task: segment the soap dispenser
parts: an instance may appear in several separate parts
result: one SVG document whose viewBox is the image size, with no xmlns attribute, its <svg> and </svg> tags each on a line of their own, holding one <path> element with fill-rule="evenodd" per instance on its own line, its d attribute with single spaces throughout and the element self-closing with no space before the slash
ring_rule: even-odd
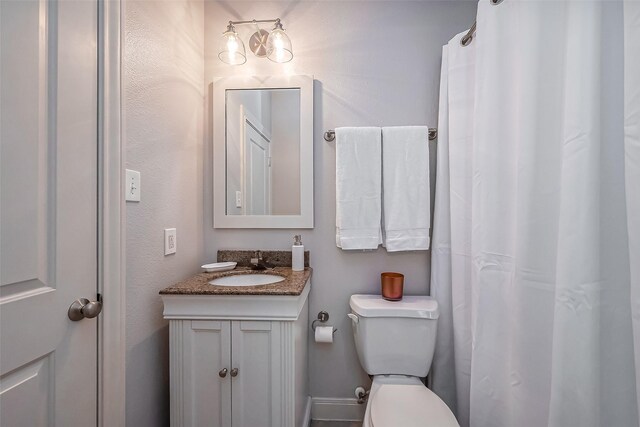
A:
<svg viewBox="0 0 640 427">
<path fill-rule="evenodd" d="M 300 271 L 304 270 L 304 247 L 301 240 L 301 235 L 294 235 L 294 243 L 292 247 L 292 271 Z"/>
</svg>

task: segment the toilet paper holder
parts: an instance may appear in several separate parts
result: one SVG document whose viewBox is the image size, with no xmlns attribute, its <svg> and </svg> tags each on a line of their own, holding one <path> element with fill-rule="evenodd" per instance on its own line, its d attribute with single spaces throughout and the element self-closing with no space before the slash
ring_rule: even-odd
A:
<svg viewBox="0 0 640 427">
<path fill-rule="evenodd" d="M 315 332 L 317 322 L 324 323 L 326 323 L 329 319 L 329 313 L 323 310 L 318 313 L 317 318 L 318 319 L 313 320 L 311 326 L 312 330 Z M 333 334 L 334 334 L 338 331 L 335 327 L 333 330 Z"/>
</svg>

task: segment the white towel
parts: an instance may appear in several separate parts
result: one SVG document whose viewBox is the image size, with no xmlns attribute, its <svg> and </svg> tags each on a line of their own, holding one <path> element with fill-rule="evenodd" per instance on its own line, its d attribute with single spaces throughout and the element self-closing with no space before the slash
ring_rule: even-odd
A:
<svg viewBox="0 0 640 427">
<path fill-rule="evenodd" d="M 382 241 L 381 226 L 381 166 L 381 129 L 377 127 L 344 127 L 335 129 L 336 139 L 336 245 L 344 250 L 353 250 L 376 249 Z"/>
<path fill-rule="evenodd" d="M 428 127 L 424 126 L 408 126 L 404 127 L 382 127 L 383 147 L 383 184 L 385 247 L 388 252 L 423 250 L 429 250 L 430 206 L 429 160 L 429 150 Z"/>
</svg>

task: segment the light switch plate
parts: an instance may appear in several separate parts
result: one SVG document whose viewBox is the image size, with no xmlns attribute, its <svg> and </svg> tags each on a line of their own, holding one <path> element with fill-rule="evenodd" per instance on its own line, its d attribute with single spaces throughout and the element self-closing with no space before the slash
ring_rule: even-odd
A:
<svg viewBox="0 0 640 427">
<path fill-rule="evenodd" d="M 177 237 L 176 228 L 170 228 L 164 230 L 164 239 L 165 245 L 164 243 L 165 248 L 164 255 L 168 255 L 176 253 L 177 247 Z"/>
<path fill-rule="evenodd" d="M 141 175 L 139 171 L 132 170 L 126 169 L 125 186 L 125 197 L 126 201 L 140 202 L 141 198 Z"/>
</svg>

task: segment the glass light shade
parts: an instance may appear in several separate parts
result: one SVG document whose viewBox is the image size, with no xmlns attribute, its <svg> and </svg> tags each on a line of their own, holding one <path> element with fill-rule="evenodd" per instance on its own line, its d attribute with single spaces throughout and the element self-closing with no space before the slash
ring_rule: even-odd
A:
<svg viewBox="0 0 640 427">
<path fill-rule="evenodd" d="M 228 64 L 235 65 L 240 65 L 246 63 L 246 53 L 244 44 L 237 34 L 234 30 L 228 30 L 222 34 L 219 47 L 219 52 L 218 56 L 220 60 Z"/>
<path fill-rule="evenodd" d="M 279 63 L 283 63 L 291 61 L 293 57 L 291 41 L 284 30 L 281 26 L 276 25 L 269 35 L 267 41 L 267 57 L 272 61 Z"/>
</svg>

